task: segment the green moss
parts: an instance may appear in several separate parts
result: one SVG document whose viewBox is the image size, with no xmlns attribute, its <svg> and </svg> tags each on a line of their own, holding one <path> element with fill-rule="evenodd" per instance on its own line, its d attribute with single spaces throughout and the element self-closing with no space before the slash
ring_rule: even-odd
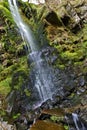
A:
<svg viewBox="0 0 87 130">
<path fill-rule="evenodd" d="M 76 61 L 78 62 L 74 62 L 74 66 L 82 66 L 84 64 L 80 61 Z"/>
<path fill-rule="evenodd" d="M 64 51 L 63 50 L 63 49 L 62 45 L 54 45 L 55 48 L 60 52 Z"/>
<path fill-rule="evenodd" d="M 10 91 L 12 86 L 11 87 L 12 80 L 12 76 L 13 78 L 14 73 L 19 72 L 19 71 L 24 72 L 25 75 L 28 75 L 28 71 L 29 71 L 27 63 L 27 57 L 26 57 L 24 52 L 22 56 L 22 54 L 24 47 L 23 49 L 24 45 L 24 42 L 23 42 L 21 37 L 19 33 L 18 31 L 17 33 L 17 28 L 12 17 L 11 13 L 9 8 L 8 1 L 2 1 L 4 2 L 0 2 L 0 18 L 2 26 L 5 30 L 4 33 L 1 33 L 0 40 L 1 44 L 3 48 L 3 52 L 1 54 L 2 60 L 0 66 L 0 94 L 2 94 L 6 96 Z M 18 82 L 15 86 L 16 89 L 19 89 L 23 82 L 24 82 L 25 78 L 23 76 L 22 74 L 22 78 L 20 75 L 18 78 Z M 21 56 L 18 55 L 18 54 L 21 50 Z M 8 62 L 8 65 L 5 64 L 5 62 Z M 28 95 L 28 92 L 25 93 Z M 23 81 L 23 77 L 24 79 Z M 27 78 L 26 79 L 27 81 Z"/>
<path fill-rule="evenodd" d="M 0 63 L 0 74 L 3 70 L 3 67 Z"/>
<path fill-rule="evenodd" d="M 27 63 L 27 57 L 26 56 L 19 58 L 19 60 L 17 70 L 16 68 L 12 74 L 12 77 L 11 88 L 17 89 L 17 90 L 21 91 L 21 89 L 22 85 L 26 83 L 28 79 L 29 71 Z M 29 94 L 27 90 L 27 93 L 26 91 L 24 92 L 28 95 Z"/>
<path fill-rule="evenodd" d="M 65 69 L 65 65 L 63 64 L 59 64 L 58 67 L 59 69 L 64 70 Z"/>
<path fill-rule="evenodd" d="M 11 77 L 9 77 L 4 80 L 0 82 L 0 94 L 5 95 L 6 96 L 10 91 L 10 89 Z"/>
<path fill-rule="evenodd" d="M 6 116 L 6 113 L 4 109 L 2 111 L 0 108 L 0 116 L 3 116 L 1 117 Z"/>
<path fill-rule="evenodd" d="M 3 70 L 0 74 L 0 81 L 1 81 L 7 78 L 7 75 L 8 77 L 11 73 L 11 69 L 9 68 L 7 68 Z"/>
<path fill-rule="evenodd" d="M 77 48 L 75 51 L 75 52 L 66 51 L 61 53 L 62 54 L 60 54 L 62 59 L 67 60 L 78 61 L 84 57 L 84 54 L 83 49 L 81 49 Z"/>
<path fill-rule="evenodd" d="M 87 74 L 87 66 L 84 66 L 82 70 L 83 74 Z"/>
<path fill-rule="evenodd" d="M 83 35 L 83 40 L 86 41 L 87 41 L 87 23 L 85 24 L 84 25 L 84 26 L 81 32 L 81 35 Z"/>
<path fill-rule="evenodd" d="M 78 59 L 77 53 L 75 51 L 74 53 L 67 51 L 61 53 L 61 58 L 66 59 L 67 60 L 68 59 L 72 59 L 70 60 L 74 59 Z"/>
<path fill-rule="evenodd" d="M 14 85 L 14 89 L 19 90 L 21 91 L 21 86 L 23 85 L 24 80 L 23 77 L 19 75 L 19 77 L 17 77 L 18 79 L 15 80 L 15 78 L 13 80 L 15 80 L 15 84 L 12 83 L 12 85 Z M 17 81 L 16 81 L 17 80 Z"/>
<path fill-rule="evenodd" d="M 6 68 L 3 68 L 2 72 L 0 74 L 0 81 L 5 80 L 7 77 L 11 77 L 13 72 L 13 71 L 17 70 L 19 66 L 17 65 L 19 64 L 16 64 L 12 65 Z"/>
<path fill-rule="evenodd" d="M 65 130 L 69 130 L 69 126 L 68 125 L 64 125 Z"/>
<path fill-rule="evenodd" d="M 54 122 L 58 121 L 59 119 L 59 117 L 55 116 L 51 116 L 50 119 Z"/>
<path fill-rule="evenodd" d="M 68 97 L 71 99 L 72 98 L 75 96 L 75 93 L 71 93 Z"/>
<path fill-rule="evenodd" d="M 27 97 L 28 95 L 28 98 L 31 94 L 27 88 L 24 90 L 24 91 Z"/>
<path fill-rule="evenodd" d="M 19 113 L 13 115 L 13 119 L 18 119 L 19 118 L 21 114 Z"/>
<path fill-rule="evenodd" d="M 86 47 L 87 49 L 86 45 L 87 47 L 87 42 L 86 41 L 84 42 L 80 42 L 77 44 L 72 43 L 72 44 L 67 43 L 59 44 L 58 43 L 56 44 L 51 45 L 53 44 L 50 45 L 53 46 L 57 49 L 57 53 L 59 53 L 59 57 L 56 61 L 55 63 L 55 67 L 59 67 L 60 69 L 64 69 L 66 65 L 69 65 L 70 63 L 75 66 L 79 66 L 82 65 L 85 58 L 86 56 L 87 58 L 87 53 L 86 49 L 87 51 Z"/>
<path fill-rule="evenodd" d="M 26 73 L 29 73 L 29 70 L 27 62 L 27 58 L 28 57 L 24 56 L 20 58 L 19 59 L 18 66 L 19 64 L 19 66 L 17 70 L 15 71 L 19 71 L 22 70 Z"/>
<path fill-rule="evenodd" d="M 51 116 L 50 119 L 54 122 L 58 122 L 63 120 L 65 118 L 63 116 L 59 117 L 61 116 Z"/>
<path fill-rule="evenodd" d="M 7 68 L 2 68 L 2 70 L 0 74 L 0 94 L 2 94 L 7 95 L 11 88 L 11 82 L 13 81 L 11 81 L 13 74 L 19 71 L 24 71 L 24 72 L 27 76 L 29 72 L 28 71 L 27 61 L 27 57 L 25 56 L 21 58 L 20 57 L 17 63 L 15 63 L 9 67 Z M 24 81 L 25 79 L 25 77 L 23 81 L 23 75 L 22 78 L 20 77 L 18 82 L 15 86 L 16 90 L 17 88 L 18 90 Z"/>
<path fill-rule="evenodd" d="M 10 10 L 9 11 L 7 2 L 0 2 L 0 12 L 2 12 L 1 16 L 2 14 L 2 18 L 5 18 L 6 21 L 7 19 L 13 23 L 14 23 L 13 19 L 12 18 Z"/>
</svg>

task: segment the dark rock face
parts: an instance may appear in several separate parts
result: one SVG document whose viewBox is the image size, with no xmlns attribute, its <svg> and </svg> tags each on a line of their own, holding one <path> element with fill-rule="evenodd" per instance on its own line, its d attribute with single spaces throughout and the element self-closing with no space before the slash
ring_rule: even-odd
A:
<svg viewBox="0 0 87 130">
<path fill-rule="evenodd" d="M 26 55 L 26 50 L 24 46 L 23 46 L 16 51 L 16 56 L 21 57 L 25 55 Z"/>
<path fill-rule="evenodd" d="M 62 0 L 59 2 L 55 0 L 53 2 L 48 0 L 46 2 L 50 10 L 49 9 L 49 13 L 46 17 L 46 20 L 50 23 L 54 25 L 54 24 L 58 26 L 60 26 L 64 24 L 64 26 L 66 26 L 70 29 L 71 29 L 73 33 L 76 33 L 81 29 L 82 23 L 86 21 L 87 19 L 87 4 L 86 0 L 82 0 L 82 1 L 79 0 L 78 2 L 76 1 L 70 0 L 72 1 L 62 1 Z"/>
<path fill-rule="evenodd" d="M 65 16 L 61 18 L 62 21 L 65 26 L 67 26 L 68 25 L 70 21 L 70 17 L 67 15 L 63 15 Z"/>
<path fill-rule="evenodd" d="M 60 21 L 57 16 L 57 15 L 53 10 L 52 12 L 48 12 L 50 13 L 46 16 L 46 20 L 53 25 L 57 26 L 61 26 L 62 25 Z"/>
</svg>

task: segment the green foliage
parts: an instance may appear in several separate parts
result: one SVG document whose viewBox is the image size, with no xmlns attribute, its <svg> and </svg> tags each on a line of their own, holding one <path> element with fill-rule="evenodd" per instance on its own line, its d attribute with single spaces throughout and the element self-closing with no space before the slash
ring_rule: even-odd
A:
<svg viewBox="0 0 87 130">
<path fill-rule="evenodd" d="M 54 122 L 58 122 L 63 120 L 65 118 L 61 116 L 51 116 L 50 119 Z"/>
<path fill-rule="evenodd" d="M 27 88 L 24 90 L 24 91 L 26 95 L 26 96 L 30 96 L 31 94 Z"/>
<path fill-rule="evenodd" d="M 20 113 L 15 114 L 13 115 L 13 119 L 18 119 L 20 117 Z"/>
<path fill-rule="evenodd" d="M 59 117 L 55 116 L 51 116 L 50 119 L 54 122 L 58 121 L 59 119 Z"/>
<path fill-rule="evenodd" d="M 17 63 L 18 67 L 17 70 L 14 71 L 24 71 L 26 75 L 28 75 L 30 71 L 30 68 L 28 68 L 27 60 L 27 56 L 23 56 L 19 58 L 18 59 L 18 65 Z M 25 75 L 24 74 L 24 76 L 25 76 Z"/>
<path fill-rule="evenodd" d="M 7 50 L 9 47 L 10 51 L 12 51 L 13 49 L 13 53 L 14 51 L 13 48 L 10 47 L 10 49 L 8 43 L 8 42 L 12 41 L 11 42 L 13 41 L 17 43 L 19 41 L 20 41 L 21 38 L 20 37 L 19 33 L 17 32 L 17 28 L 11 14 L 11 12 L 9 8 L 8 1 L 2 1 L 4 2 L 0 2 L 0 19 L 3 24 L 2 23 L 2 27 L 4 27 L 4 34 L 0 34 L 2 35 L 0 37 L 2 42 L 4 43 L 5 47 L 7 47 Z"/>
<path fill-rule="evenodd" d="M 0 84 L 0 94 L 5 95 L 6 96 L 10 91 L 10 89 L 11 77 L 7 77 L 6 79 L 1 81 Z"/>
<path fill-rule="evenodd" d="M 0 110 L 0 116 L 3 116 L 1 117 L 6 116 L 6 112 L 4 110 Z"/>
<path fill-rule="evenodd" d="M 28 79 L 28 74 L 26 72 L 26 68 L 25 70 L 19 69 L 21 70 L 16 70 L 13 74 L 12 78 L 11 87 L 12 91 L 14 88 L 14 90 L 18 90 L 18 91 L 22 92 L 22 86 L 25 85 Z M 26 95 L 29 95 L 29 93 L 27 89 L 23 90 L 25 91 Z"/>
<path fill-rule="evenodd" d="M 4 68 L 3 68 L 2 72 L 0 74 L 0 82 L 3 78 L 3 80 L 6 79 L 6 78 L 11 76 L 12 72 L 18 68 L 19 67 L 18 64 L 15 64 L 8 67 Z"/>
<path fill-rule="evenodd" d="M 14 83 L 15 87 L 14 85 L 15 89 L 19 89 L 19 91 L 21 87 L 24 82 L 28 79 L 27 76 L 29 73 L 28 72 L 27 59 L 25 55 L 24 57 L 20 58 L 21 59 L 16 62 L 18 63 L 15 63 L 12 65 L 6 68 L 3 68 L 2 64 L 1 66 L 1 70 L 2 70 L 0 74 L 0 94 L 6 95 L 10 92 L 11 88 L 12 80 L 12 75 L 15 73 L 20 72 L 18 73 L 22 72 L 24 72 L 20 74 L 19 73 L 19 78 L 18 76 L 16 81 L 16 79 L 13 79 Z M 21 74 L 23 75 L 21 76 L 20 77 Z M 27 94 L 28 96 L 28 93 Z"/>
<path fill-rule="evenodd" d="M 14 82 L 16 83 L 11 85 L 14 85 L 14 89 L 21 91 L 21 87 L 22 87 L 24 81 L 22 77 L 20 75 L 18 78 L 17 76 L 17 81 Z M 13 80 L 15 80 L 14 78 Z"/>
<path fill-rule="evenodd" d="M 82 45 L 83 52 L 86 57 L 87 57 L 87 40 L 83 42 Z"/>
<path fill-rule="evenodd" d="M 64 126 L 65 130 L 69 130 L 69 126 L 65 125 Z"/>
<path fill-rule="evenodd" d="M 72 59 L 70 60 L 74 59 L 78 59 L 77 53 L 75 51 L 74 53 L 67 51 L 63 52 L 62 51 L 61 56 L 62 58 L 67 60 L 68 59 Z"/>
<path fill-rule="evenodd" d="M 3 17 L 1 18 L 5 18 L 5 21 L 9 21 L 8 20 L 12 23 L 14 23 L 13 19 L 12 18 L 10 10 L 8 8 L 8 2 L 4 1 L 6 2 L 0 2 L 0 10 L 1 14 L 0 15 Z"/>
<path fill-rule="evenodd" d="M 3 67 L 0 63 L 0 74 L 1 72 L 2 70 L 3 72 Z"/>
</svg>

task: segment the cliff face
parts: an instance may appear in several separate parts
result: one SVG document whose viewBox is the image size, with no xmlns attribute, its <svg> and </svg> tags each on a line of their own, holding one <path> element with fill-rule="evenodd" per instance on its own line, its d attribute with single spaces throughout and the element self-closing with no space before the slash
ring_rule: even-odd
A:
<svg viewBox="0 0 87 130">
<path fill-rule="evenodd" d="M 34 5 L 27 2 L 22 3 L 24 2 L 19 1 L 19 8 L 21 8 L 21 14 L 25 22 L 27 22 L 31 27 L 32 28 L 37 39 L 39 41 L 40 47 L 44 48 L 47 45 L 53 49 L 54 50 L 45 49 L 45 51 L 50 51 L 48 60 L 49 64 L 53 65 L 54 68 L 62 70 L 71 69 L 71 74 L 74 68 L 76 73 L 81 73 L 86 75 L 86 69 L 87 71 L 86 63 L 87 53 L 86 51 L 87 39 L 86 35 L 87 31 L 87 23 L 86 25 L 87 17 L 87 2 L 84 0 L 72 1 L 61 1 L 55 1 L 57 0 L 51 1 L 47 0 L 44 4 Z M 1 14 L 0 21 L 0 34 L 1 32 L 0 39 L 0 55 L 0 67 L 1 67 L 0 71 L 1 71 L 0 75 L 1 85 L 3 85 L 4 80 L 11 76 L 10 73 L 13 72 L 12 69 L 14 66 L 18 68 L 17 65 L 19 64 L 23 69 L 23 60 L 27 58 L 23 58 L 26 54 L 24 47 L 24 44 L 21 38 L 17 28 L 12 18 L 7 2 L 0 2 L 0 16 Z M 21 59 L 21 64 L 19 63 L 20 61 Z"/>
<path fill-rule="evenodd" d="M 63 1 L 65 0 L 57 1 L 56 0 L 52 1 L 47 0 L 45 3 L 45 4 L 34 5 L 30 4 L 31 5 L 25 4 L 25 7 L 21 6 L 22 8 L 22 13 L 29 19 L 29 23 L 33 29 L 37 38 L 38 38 L 39 42 L 41 42 L 40 35 L 43 35 L 43 31 L 44 33 L 44 34 L 50 42 L 49 41 L 49 45 L 57 49 L 60 59 L 58 59 L 56 60 L 59 62 L 55 63 L 57 65 L 63 68 L 66 63 L 67 65 L 70 60 L 71 64 L 77 64 L 81 63 L 82 59 L 85 61 L 86 51 L 86 47 L 85 49 L 86 43 L 86 30 L 87 12 L 87 3 L 85 0 L 79 1 L 81 0 L 73 1 Z M 43 41 L 46 37 L 41 40 Z M 58 65 L 57 63 L 58 63 L 60 64 Z M 45 43 L 44 41 L 43 44 Z M 63 61 L 63 65 L 62 63 Z M 33 11 L 30 11 L 31 10 Z"/>
<path fill-rule="evenodd" d="M 33 31 L 36 38 L 38 42 L 41 53 L 43 58 L 45 57 L 47 61 L 47 63 L 53 67 L 54 69 L 56 80 L 54 80 L 56 86 L 57 84 L 61 91 L 61 93 L 59 94 L 55 93 L 54 98 L 56 106 L 55 107 L 61 106 L 62 104 L 62 107 L 67 107 L 69 103 L 72 107 L 78 104 L 82 104 L 83 106 L 87 104 L 86 97 L 87 91 L 87 1 L 85 0 L 70 0 L 72 1 L 66 0 L 46 0 L 45 4 L 42 4 L 36 5 L 26 2 L 21 2 L 21 0 L 18 0 L 18 4 L 20 9 L 21 15 L 23 19 L 30 27 Z M 25 48 L 25 44 L 21 38 L 18 29 L 13 20 L 9 9 L 8 3 L 3 1 L 0 1 L 0 55 L 0 92 L 1 98 L 9 93 L 12 89 L 18 91 L 17 96 L 20 95 L 20 99 L 18 96 L 18 102 L 15 103 L 14 111 L 16 111 L 16 106 L 20 107 L 20 104 L 24 105 L 23 104 L 21 100 L 26 97 L 22 97 L 24 93 L 28 98 L 30 96 L 30 92 L 26 89 L 21 89 L 24 83 L 25 84 L 29 78 L 29 73 L 32 68 L 29 63 L 29 61 L 27 65 L 27 54 Z M 86 120 L 87 118 L 87 112 L 84 106 L 84 110 L 79 114 L 82 114 L 82 118 Z M 60 104 L 56 104 L 56 99 L 57 101 Z M 66 101 L 65 97 L 69 98 Z M 14 94 L 15 96 L 15 91 Z M 85 112 L 85 117 L 84 115 Z"/>
</svg>

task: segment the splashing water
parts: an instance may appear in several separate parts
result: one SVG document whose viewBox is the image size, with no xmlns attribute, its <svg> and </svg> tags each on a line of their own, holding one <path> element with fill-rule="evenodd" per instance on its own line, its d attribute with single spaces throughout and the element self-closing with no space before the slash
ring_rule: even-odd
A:
<svg viewBox="0 0 87 130">
<path fill-rule="evenodd" d="M 37 42 L 34 37 L 32 32 L 29 27 L 25 24 L 20 15 L 17 4 L 16 0 L 8 0 L 11 12 L 15 22 L 17 25 L 20 31 L 22 38 L 26 40 L 24 41 L 27 41 L 28 47 L 29 48 L 31 49 L 31 53 L 29 55 L 30 59 L 34 62 L 35 66 L 34 70 L 35 70 L 34 76 L 35 76 L 34 86 L 36 90 L 37 89 L 39 96 L 40 103 L 46 101 L 48 99 L 52 99 L 52 96 L 55 91 L 55 89 L 54 85 L 52 81 L 52 74 L 50 68 L 46 62 L 46 61 L 41 58 L 40 53 L 38 50 Z"/>
<path fill-rule="evenodd" d="M 77 114 L 73 113 L 72 112 L 72 116 L 76 129 L 79 130 L 87 130 L 87 129 L 83 123 L 83 121 L 82 123 L 80 119 L 79 119 Z"/>
</svg>

